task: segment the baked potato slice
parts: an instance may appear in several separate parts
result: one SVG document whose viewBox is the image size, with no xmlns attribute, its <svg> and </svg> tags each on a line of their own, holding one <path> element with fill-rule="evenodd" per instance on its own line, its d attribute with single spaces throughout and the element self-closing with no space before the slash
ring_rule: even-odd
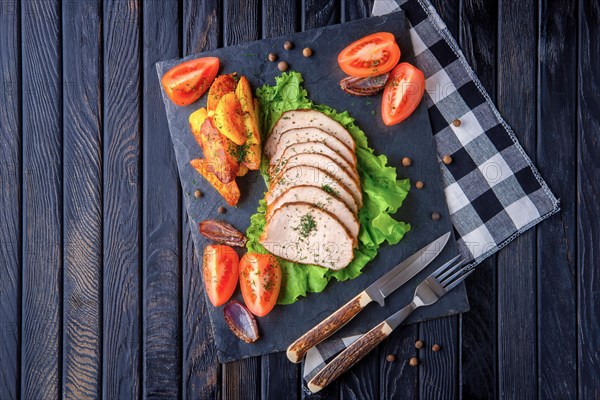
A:
<svg viewBox="0 0 600 400">
<path fill-rule="evenodd" d="M 242 163 L 252 170 L 258 170 L 260 165 L 261 157 L 261 148 L 260 133 L 255 113 L 251 87 L 247 79 L 243 75 L 239 81 L 236 88 L 235 93 L 239 100 L 243 115 L 244 126 L 247 139 L 244 150 L 244 156 Z"/>
<path fill-rule="evenodd" d="M 189 123 L 192 133 L 196 140 L 198 144 L 202 147 L 201 128 L 204 122 L 207 118 L 207 109 L 203 107 L 193 112 L 189 117 Z"/>
<path fill-rule="evenodd" d="M 229 205 L 234 206 L 238 203 L 240 196 L 240 192 L 235 180 L 228 183 L 224 183 L 219 180 L 213 171 L 214 164 L 209 162 L 205 159 L 194 159 L 190 161 L 190 165 L 198 172 L 213 186 Z"/>
<path fill-rule="evenodd" d="M 216 78 L 212 84 L 209 90 L 207 98 L 207 108 L 206 106 L 208 112 L 213 112 L 215 111 L 220 100 L 225 94 L 234 92 L 236 88 L 237 82 L 237 76 L 236 72 L 231 74 L 221 75 Z"/>
<path fill-rule="evenodd" d="M 240 148 L 219 132 L 215 126 L 212 119 L 209 116 L 202 125 L 200 134 L 201 138 L 201 145 L 205 158 L 213 167 L 213 172 L 221 182 L 226 183 L 233 181 L 236 177 L 239 169 Z"/>
<path fill-rule="evenodd" d="M 235 93 L 227 93 L 220 99 L 213 116 L 214 123 L 220 133 L 228 138 L 236 144 L 241 146 L 245 144 L 247 137 L 241 105 Z"/>
</svg>

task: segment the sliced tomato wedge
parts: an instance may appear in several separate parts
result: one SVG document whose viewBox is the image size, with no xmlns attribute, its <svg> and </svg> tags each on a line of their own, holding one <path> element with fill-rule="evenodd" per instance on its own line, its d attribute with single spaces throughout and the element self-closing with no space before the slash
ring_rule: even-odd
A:
<svg viewBox="0 0 600 400">
<path fill-rule="evenodd" d="M 219 306 L 225 303 L 229 300 L 236 288 L 239 274 L 239 257 L 233 248 L 223 245 L 208 245 L 204 250 L 202 270 L 204 281 L 205 289 L 211 303 L 215 306 Z"/>
<path fill-rule="evenodd" d="M 400 49 L 397 44 L 393 35 L 387 32 L 379 32 L 364 37 L 352 43 L 342 50 L 338 56 L 338 63 L 341 69 L 347 74 L 354 77 L 369 77 L 383 74 L 393 69 L 400 59 Z"/>
<path fill-rule="evenodd" d="M 219 65 L 219 59 L 215 57 L 205 57 L 184 62 L 174 67 L 164 74 L 161 80 L 162 85 L 166 93 L 175 104 L 181 106 L 189 105 L 201 97 L 209 88 L 218 73 Z"/>
<path fill-rule="evenodd" d="M 413 113 L 418 106 L 423 96 L 425 88 L 425 79 L 423 73 L 411 64 L 404 62 L 395 67 L 392 72 L 385 87 L 382 99 L 382 118 L 385 125 L 390 126 L 400 123 Z"/>
<path fill-rule="evenodd" d="M 278 262 L 274 256 L 270 254 L 247 253 L 242 258 L 240 262 L 240 287 L 245 304 L 250 311 L 255 315 L 261 317 L 266 315 L 272 310 L 276 303 L 279 293 L 281 285 L 281 270 Z"/>
</svg>

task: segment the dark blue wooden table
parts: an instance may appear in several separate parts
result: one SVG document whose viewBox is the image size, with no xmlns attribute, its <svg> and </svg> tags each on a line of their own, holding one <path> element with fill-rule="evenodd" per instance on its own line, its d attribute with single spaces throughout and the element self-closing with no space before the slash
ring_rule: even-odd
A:
<svg viewBox="0 0 600 400">
<path fill-rule="evenodd" d="M 300 369 L 278 354 L 218 365 L 207 320 L 198 263 L 195 259 L 154 65 L 156 61 L 248 41 L 366 17 L 372 6 L 371 1 L 329 0 L 280 1 L 276 0 L 215 1 L 135 0 L 0 0 L 0 62 L 1 68 L 0 139 L 0 399 L 104 398 L 108 399 L 153 398 L 296 399 L 306 397 L 300 386 Z M 410 326 L 398 332 L 319 397 L 326 398 L 431 398 L 600 399 L 600 39 L 600 4 L 595 0 L 436 0 L 435 5 L 501 111 L 561 202 L 563 211 L 523 235 L 480 267 L 466 283 L 472 310 L 466 314 Z M 414 355 L 420 359 L 419 367 L 408 367 L 407 360 Z M 425 349 L 415 350 L 415 339 L 424 340 Z M 428 349 L 436 342 L 442 346 L 437 354 Z M 396 362 L 386 362 L 387 354 L 395 354 Z"/>
</svg>

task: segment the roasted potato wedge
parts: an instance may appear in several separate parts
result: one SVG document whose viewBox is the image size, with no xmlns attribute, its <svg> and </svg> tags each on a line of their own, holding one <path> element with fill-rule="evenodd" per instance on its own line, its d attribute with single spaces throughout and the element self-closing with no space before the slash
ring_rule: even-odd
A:
<svg viewBox="0 0 600 400">
<path fill-rule="evenodd" d="M 202 140 L 200 132 L 203 124 L 207 117 L 207 108 L 200 108 L 191 114 L 189 118 L 189 122 L 192 133 L 199 145 L 202 147 Z"/>
<path fill-rule="evenodd" d="M 242 161 L 249 169 L 256 170 L 259 168 L 261 159 L 261 148 L 260 133 L 255 113 L 251 87 L 246 78 L 242 76 L 239 81 L 236 88 L 235 93 L 239 100 L 243 116 L 244 125 L 247 139 L 244 150 L 244 157 Z"/>
<path fill-rule="evenodd" d="M 214 164 L 204 159 L 194 159 L 190 161 L 190 165 L 200 173 L 219 193 L 226 201 L 229 205 L 234 206 L 238 203 L 240 196 L 240 191 L 235 181 L 232 181 L 226 184 L 220 181 L 214 173 L 213 168 Z"/>
<path fill-rule="evenodd" d="M 237 73 L 222 75 L 217 77 L 212 84 L 209 90 L 207 98 L 207 112 L 215 111 L 220 100 L 225 94 L 234 92 L 236 88 L 237 82 Z"/>
<path fill-rule="evenodd" d="M 226 93 L 220 100 L 213 116 L 213 120 L 215 125 L 221 134 L 225 136 L 238 145 L 244 145 L 247 139 L 242 109 L 239 101 L 235 93 Z"/>
<path fill-rule="evenodd" d="M 223 135 L 221 135 L 215 126 L 212 119 L 209 116 L 202 125 L 200 134 L 201 138 L 201 145 L 205 158 L 213 167 L 213 172 L 221 182 L 226 183 L 233 181 L 236 177 L 239 169 L 240 148 Z"/>
<path fill-rule="evenodd" d="M 237 176 L 240 177 L 244 176 L 248 173 L 249 169 L 243 164 L 240 164 L 238 172 L 237 171 Z"/>
</svg>

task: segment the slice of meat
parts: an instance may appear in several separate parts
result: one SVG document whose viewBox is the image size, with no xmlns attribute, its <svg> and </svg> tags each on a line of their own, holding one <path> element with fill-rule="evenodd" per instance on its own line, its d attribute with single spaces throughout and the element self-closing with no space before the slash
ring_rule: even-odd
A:
<svg viewBox="0 0 600 400">
<path fill-rule="evenodd" d="M 315 154 L 322 154 L 332 159 L 351 175 L 355 180 L 359 181 L 359 177 L 355 165 L 350 163 L 336 151 L 332 149 L 324 143 L 320 142 L 306 142 L 304 143 L 296 143 L 285 148 L 277 164 L 271 164 L 270 170 L 270 174 L 275 174 L 282 169 L 288 159 L 298 154 L 306 153 Z"/>
<path fill-rule="evenodd" d="M 330 133 L 341 141 L 354 152 L 356 145 L 350 133 L 339 123 L 321 112 L 313 110 L 306 110 L 300 109 L 298 110 L 288 111 L 283 113 L 280 118 L 273 127 L 264 145 L 264 153 L 269 159 L 274 152 L 281 134 L 290 129 L 305 127 L 315 127 Z"/>
<path fill-rule="evenodd" d="M 334 270 L 338 270 L 347 266 L 353 259 L 354 240 L 342 223 L 332 214 L 309 203 L 296 202 L 286 204 L 274 211 L 261 236 L 260 241 L 268 251 L 275 255 L 291 261 L 306 264 L 319 265 Z"/>
<path fill-rule="evenodd" d="M 353 238 L 356 246 L 360 227 L 358 219 L 345 203 L 338 198 L 326 192 L 323 189 L 312 186 L 302 185 L 293 187 L 287 190 L 270 204 L 267 209 L 266 216 L 267 223 L 269 221 L 273 213 L 279 208 L 289 203 L 300 202 L 312 204 L 336 216 L 349 232 Z"/>
<path fill-rule="evenodd" d="M 291 187 L 305 185 L 318 187 L 337 197 L 345 203 L 355 215 L 359 208 L 352 194 L 347 187 L 340 183 L 328 173 L 315 167 L 307 166 L 297 166 L 285 170 L 276 181 L 271 182 L 269 190 L 265 196 L 265 198 L 268 206 L 282 194 Z"/>
<path fill-rule="evenodd" d="M 287 147 L 297 143 L 314 142 L 321 142 L 325 144 L 333 150 L 337 152 L 352 165 L 357 165 L 356 155 L 352 149 L 351 149 L 333 135 L 318 128 L 300 128 L 288 130 L 282 133 L 279 141 L 276 145 L 275 151 L 270 158 L 270 163 L 277 163 L 281 157 L 284 151 Z"/>
<path fill-rule="evenodd" d="M 273 181 L 277 180 L 279 176 L 285 172 L 285 170 L 298 166 L 300 167 L 309 166 L 315 167 L 326 172 L 336 179 L 340 183 L 347 187 L 353 196 L 359 208 L 362 207 L 362 193 L 359 181 L 352 177 L 352 175 L 333 160 L 326 156 L 321 154 L 301 153 L 290 158 L 282 169 L 274 176 L 272 176 Z"/>
</svg>

